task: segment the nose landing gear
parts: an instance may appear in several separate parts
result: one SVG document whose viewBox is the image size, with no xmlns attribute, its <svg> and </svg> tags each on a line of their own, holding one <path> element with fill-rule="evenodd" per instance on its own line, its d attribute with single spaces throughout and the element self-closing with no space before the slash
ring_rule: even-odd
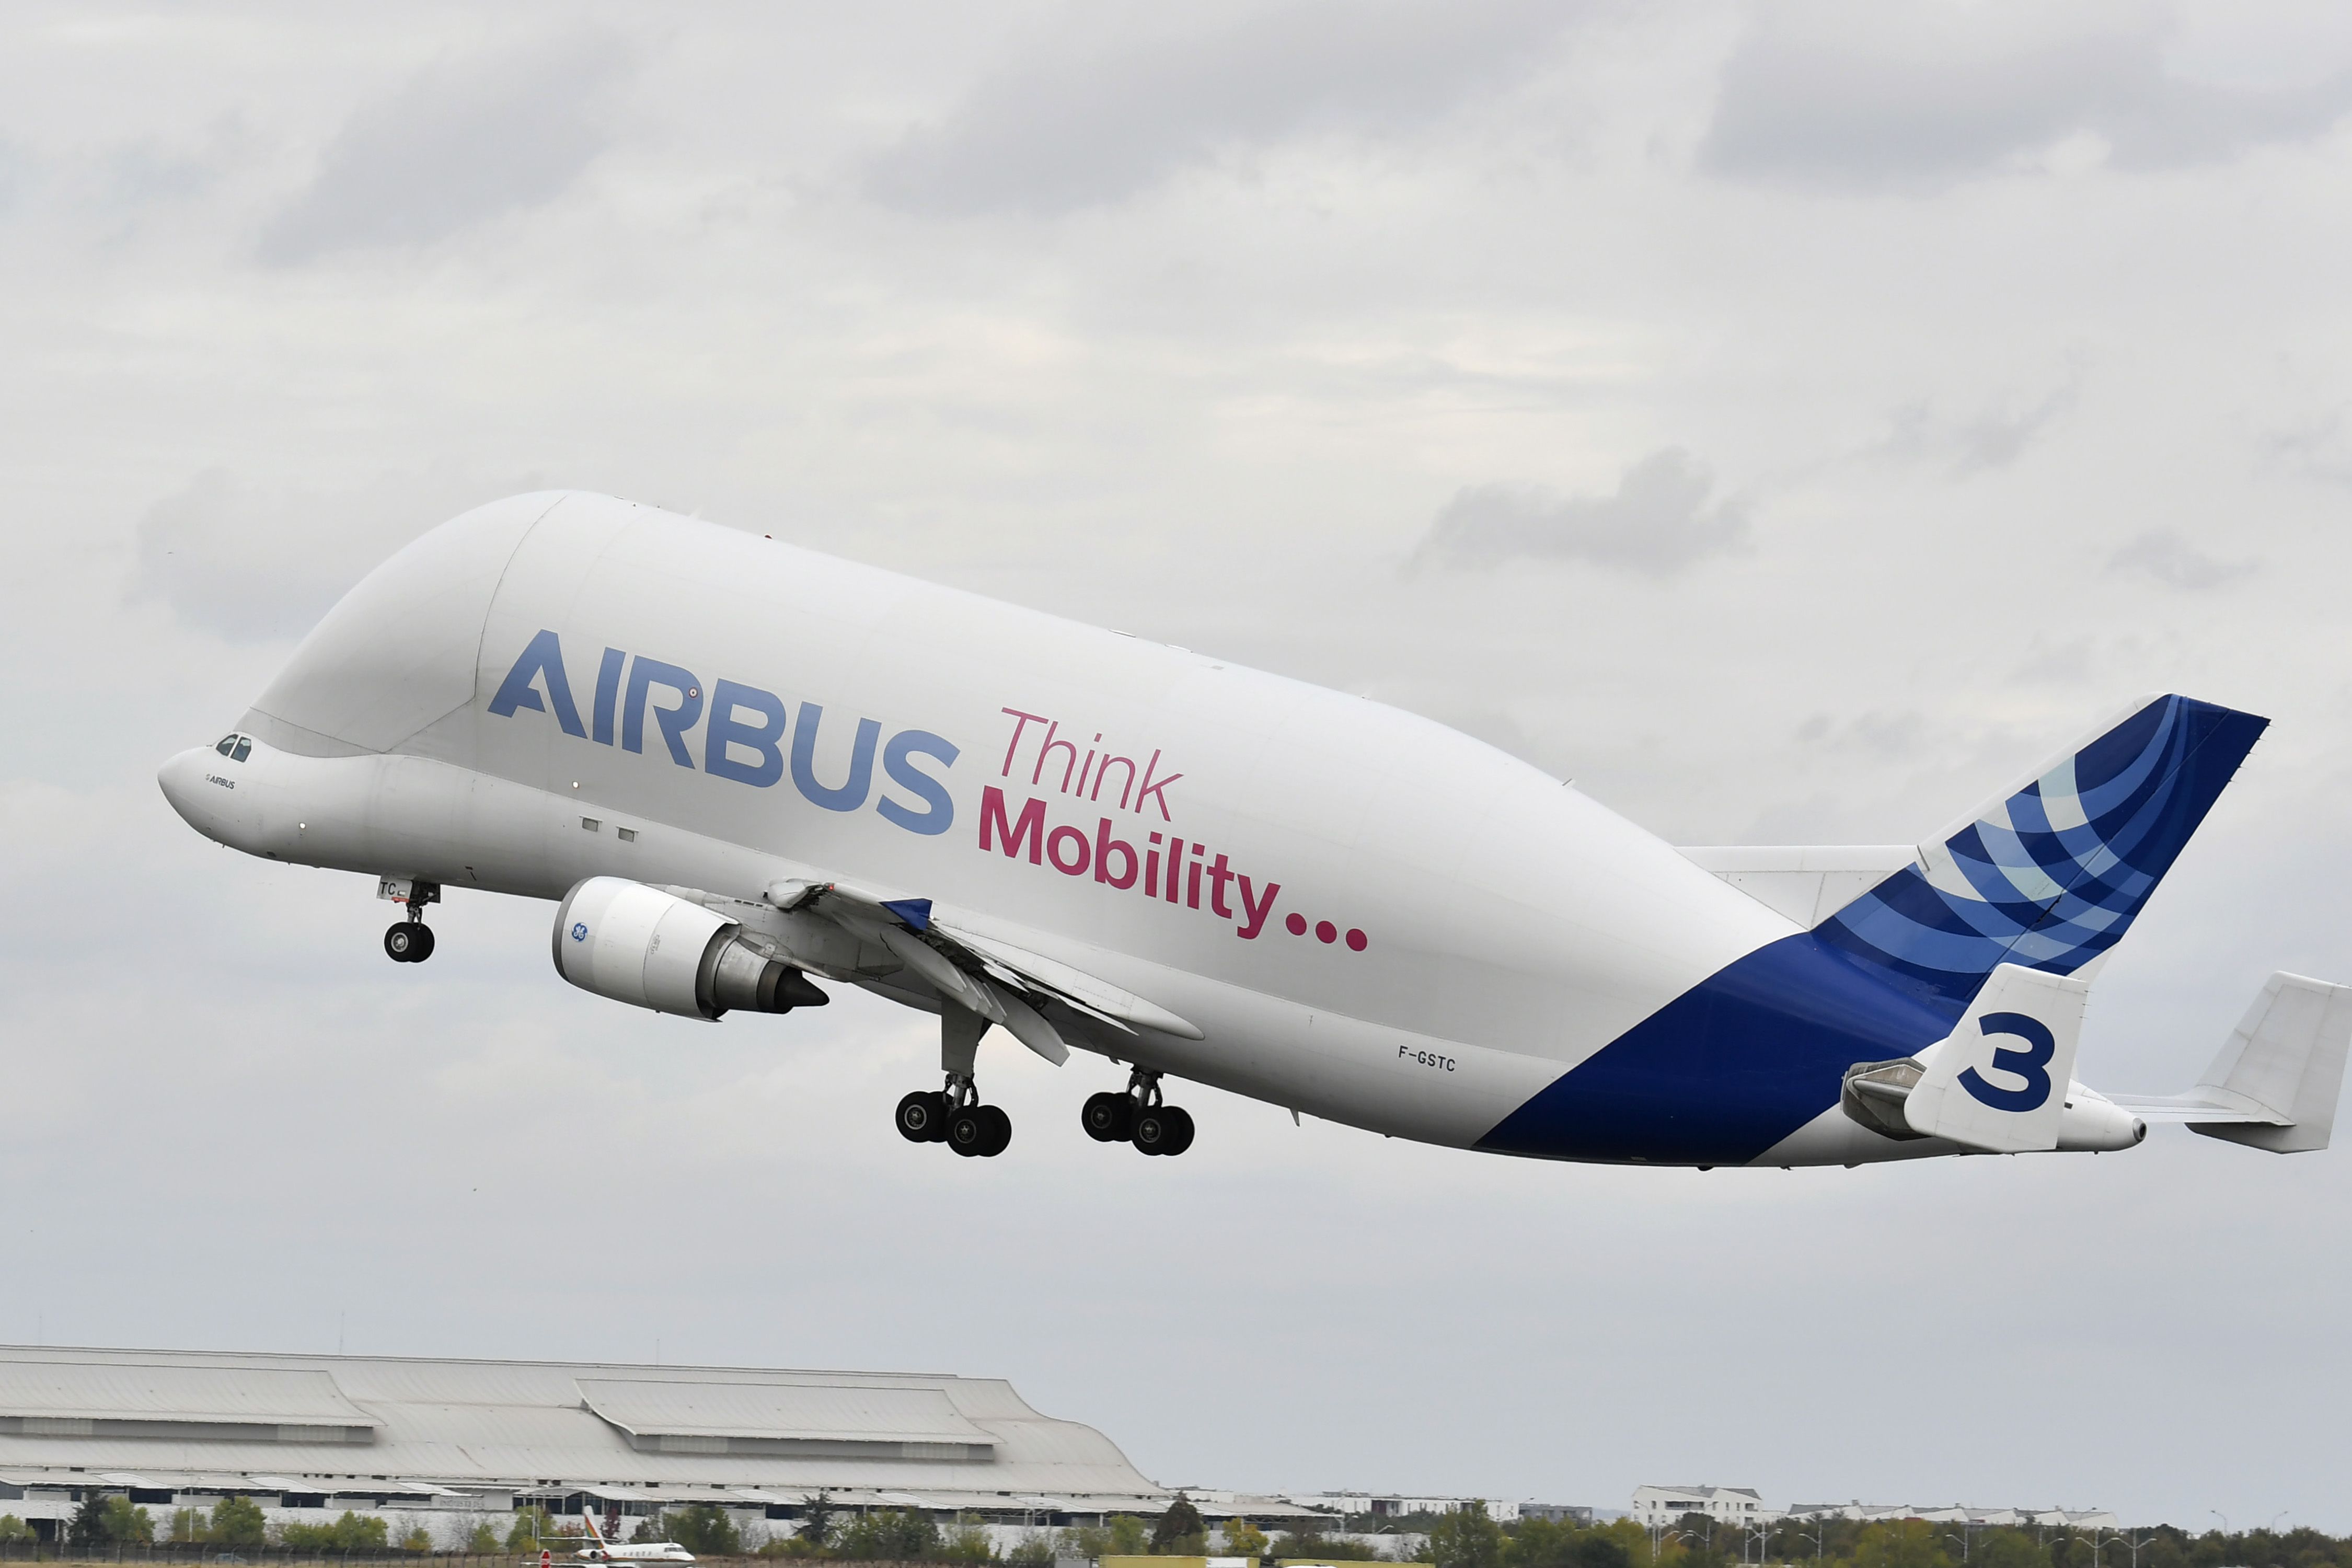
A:
<svg viewBox="0 0 2352 1568">
<path fill-rule="evenodd" d="M 406 905 L 405 919 L 386 929 L 383 943 L 386 954 L 395 963 L 421 963 L 432 956 L 435 946 L 434 931 L 424 922 L 425 905 L 441 900 L 439 884 L 417 879 L 386 878 L 380 881 L 378 897 Z"/>
<path fill-rule="evenodd" d="M 1146 1155 L 1177 1155 L 1186 1151 L 1194 1140 L 1194 1122 L 1187 1111 L 1162 1102 L 1160 1088 L 1160 1074 L 1138 1068 L 1133 1072 L 1126 1093 L 1102 1092 L 1089 1097 L 1082 1108 L 1081 1120 L 1087 1135 L 1099 1142 L 1126 1142 Z"/>
</svg>

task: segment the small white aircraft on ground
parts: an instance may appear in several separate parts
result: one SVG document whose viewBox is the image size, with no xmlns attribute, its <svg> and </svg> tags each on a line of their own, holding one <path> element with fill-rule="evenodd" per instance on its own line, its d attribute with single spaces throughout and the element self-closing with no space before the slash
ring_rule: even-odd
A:
<svg viewBox="0 0 2352 1568">
<path fill-rule="evenodd" d="M 1087 1133 L 1157 1155 L 1183 1152 L 1194 1123 L 1160 1091 L 1173 1075 L 1393 1136 L 1529 1157 L 1662 1164 L 1845 1164 L 1937 1154 L 2128 1149 L 2155 1120 L 2282 1153 L 2327 1145 L 2352 1030 L 2352 988 L 2275 973 L 2197 1087 L 2173 1098 L 2103 1097 L 2071 1076 L 2091 967 L 2125 935 L 2268 721 L 2175 694 L 2140 700 L 1933 838 L 1891 848 L 1675 848 L 1529 765 L 1433 722 L 1370 702 L 617 500 L 560 492 L 497 501 L 425 534 L 351 591 L 226 738 L 166 762 L 161 787 L 199 832 L 256 856 L 369 874 L 408 914 L 383 939 L 395 961 L 430 957 L 426 907 L 459 887 L 554 901 L 553 964 L 572 985 L 685 1020 L 822 1005 L 821 976 L 940 1015 L 945 1083 L 899 1101 L 900 1132 L 984 1157 L 1008 1146 L 1010 1118 L 979 1096 L 975 1050 L 992 1026 L 1057 1065 L 1079 1049 L 1129 1067 L 1128 1084 L 1085 1100 Z"/>
<path fill-rule="evenodd" d="M 607 1543 L 592 1509 L 583 1510 L 583 1517 L 594 1544 L 579 1550 L 572 1554 L 576 1560 L 588 1563 L 692 1563 L 698 1560 L 683 1546 L 674 1542 L 647 1542 Z"/>
</svg>

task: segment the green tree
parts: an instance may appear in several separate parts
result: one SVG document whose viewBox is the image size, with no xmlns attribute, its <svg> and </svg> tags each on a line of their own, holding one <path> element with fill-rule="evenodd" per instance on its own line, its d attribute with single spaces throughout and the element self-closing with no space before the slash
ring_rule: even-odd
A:
<svg viewBox="0 0 2352 1568">
<path fill-rule="evenodd" d="M 1854 1568 L 1952 1568 L 1951 1561 L 1943 1551 L 1938 1529 L 1920 1520 L 1905 1521 L 1870 1525 L 1862 1531 L 1853 1554 Z"/>
<path fill-rule="evenodd" d="M 511 1551 L 540 1550 L 543 1540 L 557 1534 L 551 1517 L 542 1506 L 531 1505 L 518 1510 L 505 1542 L 506 1549 Z"/>
<path fill-rule="evenodd" d="M 1015 1568 L 1051 1568 L 1055 1559 L 1055 1542 L 1054 1533 L 1045 1531 L 1032 1531 L 1004 1556 L 1004 1562 Z"/>
<path fill-rule="evenodd" d="M 1107 1522 L 1108 1554 L 1124 1555 L 1139 1555 L 1148 1553 L 1150 1547 L 1150 1528 L 1142 1519 L 1135 1515 L 1119 1514 L 1110 1516 Z M 1097 1557 L 1106 1553 L 1097 1552 Z"/>
<path fill-rule="evenodd" d="M 0 1543 L 8 1543 L 32 1539 L 35 1531 L 15 1514 L 0 1514 Z"/>
<path fill-rule="evenodd" d="M 1160 1516 L 1153 1528 L 1149 1551 L 1154 1554 L 1181 1555 L 1201 1555 L 1205 1553 L 1207 1532 L 1206 1525 L 1197 1509 L 1183 1493 L 1179 1492 L 1170 1509 Z"/>
<path fill-rule="evenodd" d="M 713 1502 L 693 1502 L 683 1509 L 660 1515 L 664 1533 L 654 1538 L 672 1541 L 696 1555 L 728 1556 L 741 1554 L 742 1545 L 740 1531 L 729 1513 Z"/>
<path fill-rule="evenodd" d="M 465 1542 L 464 1550 L 471 1553 L 492 1553 L 501 1550 L 502 1542 L 488 1521 L 482 1521 L 476 1523 Z"/>
<path fill-rule="evenodd" d="M 400 1543 L 402 1550 L 413 1552 L 430 1552 L 434 1548 L 434 1543 L 430 1531 L 421 1523 L 411 1529 L 402 1539 Z"/>
<path fill-rule="evenodd" d="M 1979 1533 L 1972 1543 L 1969 1558 L 1970 1568 L 2053 1568 L 2048 1554 L 2026 1531 L 2003 1528 Z"/>
<path fill-rule="evenodd" d="M 1268 1554 L 1269 1542 L 1265 1534 L 1246 1519 L 1237 1518 L 1229 1521 L 1223 1531 L 1224 1554 L 1262 1559 Z"/>
<path fill-rule="evenodd" d="M 264 1544 L 267 1535 L 267 1521 L 263 1510 L 250 1498 L 236 1496 L 222 1497 L 211 1510 L 209 1537 L 215 1543 L 236 1548 L 257 1548 Z"/>
<path fill-rule="evenodd" d="M 281 1525 L 278 1532 L 279 1545 L 301 1551 L 341 1552 L 385 1549 L 389 1543 L 388 1521 L 378 1516 L 362 1516 L 346 1510 L 335 1521 L 317 1523 L 291 1522 Z"/>
<path fill-rule="evenodd" d="M 1439 1517 L 1429 1530 L 1429 1554 L 1435 1568 L 1502 1568 L 1504 1541 L 1500 1526 L 1489 1516 L 1484 1500 L 1472 1500 Z"/>
<path fill-rule="evenodd" d="M 937 1526 L 927 1510 L 908 1509 L 871 1510 L 863 1514 L 837 1531 L 835 1546 L 839 1556 L 864 1561 L 928 1561 L 937 1559 L 940 1545 Z"/>
<path fill-rule="evenodd" d="M 825 1546 L 832 1531 L 834 1517 L 839 1511 L 837 1506 L 826 1492 L 821 1490 L 803 1504 L 802 1522 L 795 1533 L 798 1538 L 818 1547 Z"/>
<path fill-rule="evenodd" d="M 983 1520 L 976 1514 L 962 1514 L 958 1516 L 953 1528 L 943 1537 L 940 1550 L 943 1559 L 957 1562 L 985 1563 L 993 1560 L 995 1553 Z"/>
</svg>

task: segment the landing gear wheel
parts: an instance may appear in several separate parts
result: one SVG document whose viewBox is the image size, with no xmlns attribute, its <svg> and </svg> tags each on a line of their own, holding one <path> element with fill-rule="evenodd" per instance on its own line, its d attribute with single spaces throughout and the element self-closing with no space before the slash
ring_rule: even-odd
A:
<svg viewBox="0 0 2352 1568">
<path fill-rule="evenodd" d="M 403 921 L 388 927 L 383 937 L 384 951 L 393 961 L 400 963 L 419 963 L 429 957 L 434 950 L 434 937 L 430 928 L 418 921 Z"/>
<path fill-rule="evenodd" d="M 1138 1110 L 1135 1117 L 1131 1142 L 1140 1153 L 1155 1156 L 1172 1155 L 1181 1152 L 1192 1142 L 1192 1124 L 1190 1116 L 1178 1108 L 1162 1105 L 1147 1107 Z"/>
<path fill-rule="evenodd" d="M 938 1091 L 914 1091 L 903 1097 L 897 1107 L 896 1124 L 900 1134 L 909 1142 L 923 1142 L 943 1141 L 948 1135 L 949 1116 L 945 1095 Z"/>
<path fill-rule="evenodd" d="M 1106 1091 L 1090 1096 L 1082 1108 L 1082 1123 L 1088 1136 L 1099 1142 L 1127 1142 L 1132 1135 L 1135 1115 L 1135 1101 L 1127 1094 Z"/>
<path fill-rule="evenodd" d="M 1009 1114 L 1000 1108 L 992 1106 L 981 1106 L 977 1111 L 984 1125 L 986 1142 L 979 1152 L 984 1157 L 994 1157 L 1004 1152 L 1012 1139 L 1013 1128 Z"/>
<path fill-rule="evenodd" d="M 950 1113 L 946 1125 L 948 1144 L 957 1155 L 975 1158 L 983 1154 L 989 1130 L 981 1114 L 982 1106 L 965 1106 Z"/>
</svg>

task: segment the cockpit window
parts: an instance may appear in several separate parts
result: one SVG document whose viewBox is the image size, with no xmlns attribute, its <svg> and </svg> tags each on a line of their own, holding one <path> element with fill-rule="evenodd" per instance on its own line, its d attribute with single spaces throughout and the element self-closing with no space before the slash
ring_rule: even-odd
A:
<svg viewBox="0 0 2352 1568">
<path fill-rule="evenodd" d="M 216 743 L 215 749 L 220 755 L 231 756 L 235 745 L 239 737 L 233 733 L 224 737 Z"/>
<path fill-rule="evenodd" d="M 253 742 L 247 738 L 238 737 L 231 758 L 232 762 L 243 762 L 248 758 Z"/>
</svg>

